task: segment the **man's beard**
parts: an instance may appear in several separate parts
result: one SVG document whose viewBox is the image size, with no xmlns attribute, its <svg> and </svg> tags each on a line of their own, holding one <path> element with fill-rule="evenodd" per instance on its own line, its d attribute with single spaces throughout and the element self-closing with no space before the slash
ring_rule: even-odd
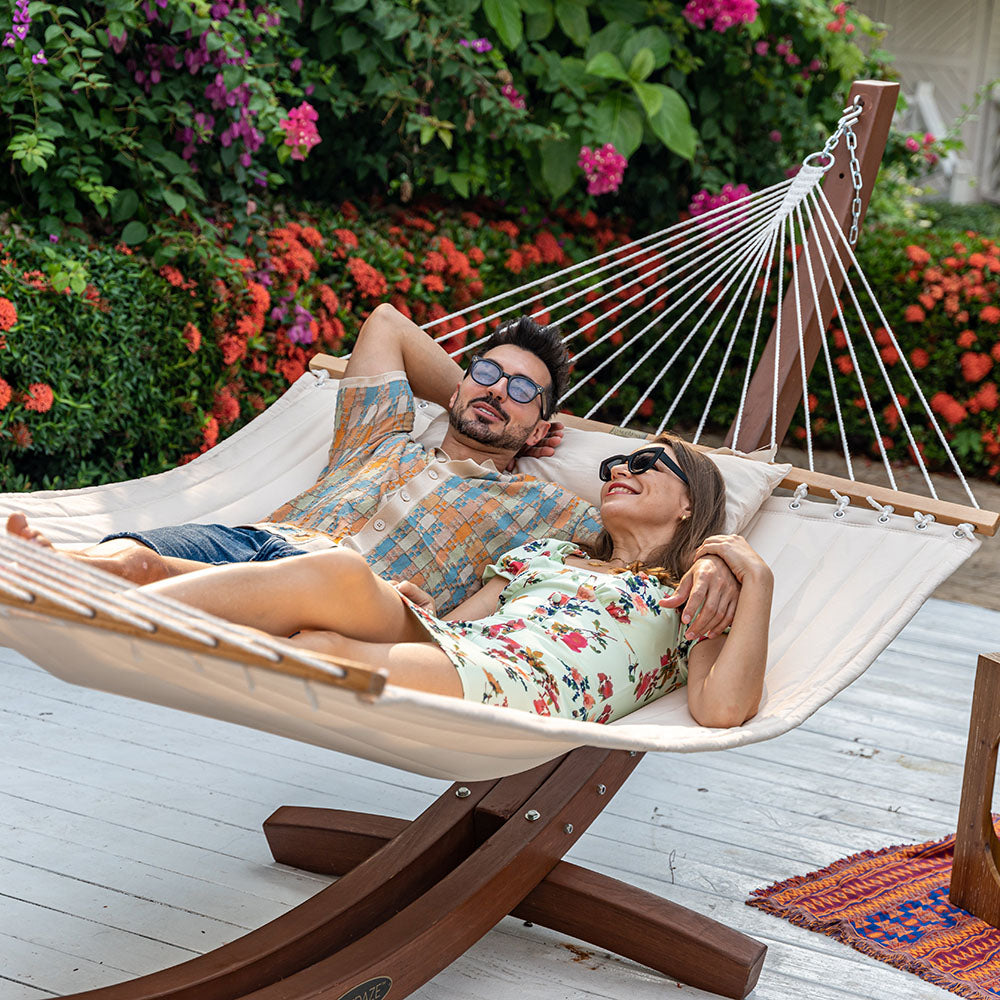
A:
<svg viewBox="0 0 1000 1000">
<path fill-rule="evenodd" d="M 510 418 L 496 397 L 486 395 L 469 401 L 461 410 L 455 409 L 449 411 L 449 423 L 454 430 L 465 437 L 478 443 L 515 453 L 521 449 L 530 434 L 530 429 L 518 428 L 511 429 L 509 425 Z M 500 414 L 505 422 L 501 424 L 483 422 L 475 413 L 472 407 L 479 402 L 486 403 Z"/>
</svg>

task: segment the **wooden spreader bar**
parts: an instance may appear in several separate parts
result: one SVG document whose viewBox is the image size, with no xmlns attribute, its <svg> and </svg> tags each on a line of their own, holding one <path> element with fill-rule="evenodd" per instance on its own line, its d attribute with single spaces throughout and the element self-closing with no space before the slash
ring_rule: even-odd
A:
<svg viewBox="0 0 1000 1000">
<path fill-rule="evenodd" d="M 76 994 L 65 1000 L 353 1000 L 364 997 L 399 1000 L 432 978 L 509 913 L 612 950 L 695 986 L 728 997 L 743 998 L 754 988 L 767 950 L 763 944 L 641 890 L 560 860 L 596 817 L 642 758 L 642 754 L 583 747 L 554 762 L 510 778 L 451 786 L 414 822 L 331 810 L 280 808 L 264 825 L 276 861 L 342 877 L 336 883 L 267 925 L 208 954 L 169 969 L 122 984 Z"/>
</svg>

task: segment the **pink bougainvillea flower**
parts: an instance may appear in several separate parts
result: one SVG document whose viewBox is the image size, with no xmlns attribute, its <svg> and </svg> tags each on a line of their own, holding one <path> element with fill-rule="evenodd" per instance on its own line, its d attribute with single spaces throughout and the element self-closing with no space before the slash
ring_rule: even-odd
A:
<svg viewBox="0 0 1000 1000">
<path fill-rule="evenodd" d="M 686 20 L 698 29 L 705 29 L 710 21 L 713 30 L 721 33 L 736 25 L 753 22 L 757 18 L 758 6 L 757 0 L 690 0 L 682 12 Z"/>
<path fill-rule="evenodd" d="M 578 165 L 583 171 L 588 181 L 588 194 L 597 195 L 617 191 L 622 182 L 627 163 L 627 159 L 617 151 L 613 144 L 607 142 L 604 146 L 594 150 L 587 146 L 582 147 L 579 154 Z"/>
<path fill-rule="evenodd" d="M 31 62 L 36 65 L 46 65 L 48 61 L 43 50 L 40 50 L 31 57 Z"/>
<path fill-rule="evenodd" d="M 285 133 L 285 145 L 292 148 L 291 159 L 304 160 L 312 148 L 319 143 L 321 139 L 315 125 L 318 115 L 314 108 L 307 102 L 303 102 L 298 107 L 291 110 L 286 118 L 279 121 L 279 126 Z"/>
<path fill-rule="evenodd" d="M 514 88 L 512 84 L 505 84 L 501 89 L 501 93 L 515 109 L 522 110 L 526 108 L 526 103 L 523 96 Z"/>
<path fill-rule="evenodd" d="M 459 44 L 464 47 L 469 48 L 473 51 L 481 54 L 491 51 L 493 47 L 489 40 L 485 38 L 478 38 L 476 39 L 461 39 Z"/>
</svg>

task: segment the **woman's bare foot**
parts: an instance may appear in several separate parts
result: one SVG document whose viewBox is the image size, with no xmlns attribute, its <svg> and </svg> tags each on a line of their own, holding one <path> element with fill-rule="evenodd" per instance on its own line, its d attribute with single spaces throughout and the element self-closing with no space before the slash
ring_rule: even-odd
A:
<svg viewBox="0 0 1000 1000">
<path fill-rule="evenodd" d="M 38 530 L 31 527 L 24 513 L 16 512 L 9 515 L 6 524 L 7 533 L 32 543 L 48 548 L 54 548 L 52 542 Z"/>
<path fill-rule="evenodd" d="M 30 526 L 24 514 L 17 512 L 9 515 L 5 527 L 9 534 L 44 548 L 50 549 L 73 560 L 104 571 L 139 585 L 157 581 L 173 575 L 180 570 L 170 566 L 167 560 L 146 546 L 133 541 L 110 552 L 102 543 L 82 551 L 58 550 L 42 532 Z"/>
</svg>

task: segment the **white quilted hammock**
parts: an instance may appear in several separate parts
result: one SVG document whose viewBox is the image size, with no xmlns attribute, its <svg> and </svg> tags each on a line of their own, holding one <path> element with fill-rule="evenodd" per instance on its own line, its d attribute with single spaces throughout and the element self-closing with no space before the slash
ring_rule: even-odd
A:
<svg viewBox="0 0 1000 1000">
<path fill-rule="evenodd" d="M 239 723 L 436 777 L 471 781 L 520 772 L 583 744 L 647 752 L 725 749 L 777 736 L 797 725 L 863 672 L 941 582 L 980 546 L 970 525 L 947 526 L 919 513 L 907 518 L 884 508 L 864 510 L 841 495 L 835 504 L 809 500 L 802 485 L 791 498 L 768 496 L 789 469 L 730 456 L 718 460 L 727 485 L 729 529 L 741 530 L 774 571 L 775 587 L 764 698 L 756 715 L 743 726 L 725 730 L 699 727 L 687 712 L 685 691 L 678 690 L 607 726 L 542 717 L 388 686 L 378 699 L 365 698 L 325 680 L 292 676 L 269 661 L 299 662 L 317 675 L 338 673 L 281 642 L 177 607 L 138 605 L 121 583 L 103 574 L 87 576 L 63 555 L 34 555 L 26 543 L 0 537 L 0 640 L 69 681 Z M 739 400 L 733 440 L 739 445 L 751 370 L 729 364 L 737 337 L 749 336 L 749 358 L 764 341 L 765 289 L 776 286 L 793 308 L 777 312 L 773 343 L 793 341 L 804 359 L 807 301 L 819 303 L 818 288 L 840 286 L 834 325 L 846 343 L 857 384 L 836 382 L 828 331 L 815 369 L 829 380 L 849 480 L 855 477 L 839 399 L 860 395 L 892 489 L 894 471 L 882 444 L 885 432 L 861 372 L 875 369 L 894 399 L 909 396 L 941 443 L 974 508 L 978 505 L 850 247 L 820 184 L 842 139 L 848 149 L 862 108 L 856 101 L 844 114 L 822 153 L 809 157 L 797 177 L 462 311 L 493 309 L 486 323 L 527 312 L 563 331 L 574 352 L 574 382 L 564 399 L 596 376 L 608 391 L 595 410 L 644 365 L 658 368 L 622 423 L 629 420 L 682 357 L 690 372 L 670 398 L 660 426 L 672 420 L 682 397 L 700 435 L 716 400 Z M 86 489 L 0 497 L 0 514 L 19 509 L 57 542 L 93 542 L 106 533 L 188 522 L 253 523 L 312 485 L 326 464 L 334 414 L 335 382 L 307 373 L 267 412 L 191 464 L 147 479 Z M 599 459 L 620 450 L 602 432 L 574 431 L 550 462 L 526 469 L 590 498 Z M 708 398 L 693 401 L 696 371 L 712 357 L 711 345 L 724 345 Z M 896 348 L 906 385 L 892 386 L 876 333 Z M 898 420 L 925 476 L 930 497 L 937 497 L 902 403 Z M 113 631 L 87 625 L 98 608 L 132 629 Z M 254 655 L 239 661 L 217 652 L 222 639 Z M 434 435 L 428 406 L 418 406 L 418 434 Z M 809 407 L 803 411 L 809 469 L 814 469 Z M 590 336 L 603 303 L 611 311 L 604 334 Z M 774 448 L 779 385 L 775 367 L 770 444 Z M 59 615 L 31 610 L 37 595 L 59 606 Z M 185 649 L 157 640 L 162 633 L 186 637 Z M 801 361 L 801 399 L 809 399 L 809 372 Z M 617 303 L 616 288 L 629 284 L 629 302 Z M 440 341 L 464 333 L 450 324 Z"/>
<path fill-rule="evenodd" d="M 722 749 L 770 738 L 793 728 L 863 672 L 938 585 L 978 548 L 979 541 L 960 529 L 877 511 L 786 497 L 770 497 L 748 523 L 746 536 L 775 572 L 775 590 L 765 694 L 757 715 L 741 728 L 709 729 L 698 726 L 688 714 L 684 690 L 675 691 L 609 726 L 561 720 L 388 686 L 381 697 L 370 701 L 344 689 L 213 654 L 209 645 L 193 653 L 156 640 L 93 628 L 82 615 L 100 587 L 83 581 L 71 602 L 81 614 L 64 618 L 39 615 L 27 604 L 0 605 L 0 640 L 67 681 L 234 722 L 439 778 L 474 781 L 523 771 L 583 744 L 640 751 L 690 751 Z M 239 524 L 256 521 L 313 483 L 326 462 L 334 412 L 335 382 L 307 373 L 279 401 L 242 430 L 190 464 L 146 479 L 79 490 L 0 495 L 0 514 L 21 509 L 56 542 L 94 541 L 111 530 L 139 529 L 187 521 Z M 9 593 L 23 590 L 24 546 L 0 540 L 0 586 Z M 603 434 L 595 434 L 594 466 L 604 453 Z M 229 628 L 254 647 L 254 632 Z M 32 589 L 48 593 L 43 581 Z"/>
</svg>

